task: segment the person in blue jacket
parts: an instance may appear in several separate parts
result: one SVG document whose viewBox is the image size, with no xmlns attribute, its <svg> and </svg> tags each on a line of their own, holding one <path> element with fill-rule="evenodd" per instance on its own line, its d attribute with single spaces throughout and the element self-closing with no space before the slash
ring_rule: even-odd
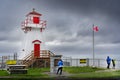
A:
<svg viewBox="0 0 120 80">
<path fill-rule="evenodd" d="M 57 75 L 59 72 L 60 70 L 60 76 L 62 74 L 63 62 L 61 59 L 58 61 L 58 66 Z"/>
<path fill-rule="evenodd" d="M 110 67 L 111 59 L 108 55 L 106 60 L 107 62 L 107 67 L 109 70 Z"/>
</svg>

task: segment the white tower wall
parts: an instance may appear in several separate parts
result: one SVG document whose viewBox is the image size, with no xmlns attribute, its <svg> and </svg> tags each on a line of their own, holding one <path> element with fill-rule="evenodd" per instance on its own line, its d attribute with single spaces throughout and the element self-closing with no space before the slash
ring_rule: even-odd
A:
<svg viewBox="0 0 120 80">
<path fill-rule="evenodd" d="M 33 10 L 33 11 L 29 13 L 26 17 L 27 17 L 23 23 L 22 21 L 22 24 L 21 29 L 25 32 L 24 37 L 25 35 L 22 45 L 22 49 L 20 50 L 22 50 L 19 55 L 19 59 L 22 59 L 27 56 L 31 54 L 32 51 L 34 51 L 34 45 L 33 41 L 38 40 L 41 42 L 40 45 L 40 50 L 43 49 L 41 50 L 45 49 L 44 42 L 44 40 L 43 35 L 46 24 L 46 21 L 41 20 L 40 17 L 42 14 L 40 14 Z"/>
<path fill-rule="evenodd" d="M 45 49 L 44 40 L 43 36 L 44 32 L 39 32 L 41 31 L 37 29 L 39 28 L 33 28 L 32 31 L 27 32 L 25 35 L 25 40 L 24 38 L 23 42 L 22 46 L 23 44 L 22 48 L 23 48 L 21 53 L 19 57 L 19 59 L 22 59 L 26 56 L 30 54 L 32 53 L 30 52 L 32 52 L 34 48 L 34 44 L 32 42 L 35 40 L 39 40 L 43 43 L 40 44 L 41 49 Z"/>
</svg>

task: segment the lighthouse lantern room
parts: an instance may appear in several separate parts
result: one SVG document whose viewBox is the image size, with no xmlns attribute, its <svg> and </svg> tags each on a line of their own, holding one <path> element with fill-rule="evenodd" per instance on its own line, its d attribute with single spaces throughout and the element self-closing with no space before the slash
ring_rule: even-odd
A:
<svg viewBox="0 0 120 80">
<path fill-rule="evenodd" d="M 40 57 L 40 51 L 42 47 L 44 40 L 43 42 L 42 33 L 44 32 L 46 25 L 46 21 L 40 19 L 42 18 L 39 18 L 43 15 L 35 11 L 35 9 L 33 9 L 33 11 L 28 13 L 26 16 L 26 18 L 22 23 L 21 28 L 25 34 L 25 37 L 23 43 L 23 48 L 22 46 L 23 50 L 23 51 L 21 55 L 20 54 L 20 58 L 22 58 L 30 54 L 32 53 L 30 52 L 34 52 L 34 57 Z"/>
<path fill-rule="evenodd" d="M 33 11 L 28 13 L 26 16 L 26 20 L 22 22 L 22 29 L 25 33 L 32 30 L 30 29 L 33 28 L 39 28 L 40 30 L 41 31 L 45 29 L 46 25 L 46 21 L 41 20 L 40 17 L 41 16 L 43 15 L 35 11 L 35 9 L 33 9 Z"/>
</svg>

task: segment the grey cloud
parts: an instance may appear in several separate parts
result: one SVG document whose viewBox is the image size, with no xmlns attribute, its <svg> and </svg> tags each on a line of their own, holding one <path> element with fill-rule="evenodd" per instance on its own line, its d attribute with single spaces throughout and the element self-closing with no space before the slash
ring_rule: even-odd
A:
<svg viewBox="0 0 120 80">
<path fill-rule="evenodd" d="M 14 45 L 12 46 L 5 46 L 1 43 L 0 44 L 2 48 L 0 50 L 1 52 L 6 53 L 17 51 L 19 51 L 20 45 L 19 43 L 21 42 L 23 37 L 24 37 L 20 27 L 21 22 L 25 19 L 25 15 L 34 8 L 36 8 L 36 11 L 41 12 L 39 13 L 43 14 L 42 19 L 47 20 L 47 25 L 45 37 L 46 42 L 57 40 L 63 43 L 61 44 L 63 45 L 55 46 L 56 45 L 51 46 L 47 46 L 49 49 L 56 53 L 61 53 L 66 55 L 69 54 L 84 55 L 82 54 L 91 55 L 87 53 L 92 53 L 92 47 L 91 49 L 92 43 L 92 29 L 91 29 L 93 24 L 97 25 L 100 29 L 99 32 L 95 33 L 95 39 L 96 45 L 100 44 L 107 43 L 119 44 L 120 39 L 119 34 L 120 27 L 119 20 L 120 20 L 119 15 L 120 11 L 119 9 L 119 5 L 120 1 L 118 0 L 68 0 L 35 0 L 27 1 L 29 0 L 20 1 L 14 0 L 11 2 L 8 0 L 3 0 L 5 1 L 1 1 L 0 10 L 1 10 L 0 21 L 0 42 L 7 42 L 5 41 L 12 42 L 11 44 L 7 43 L 4 43 L 6 45 Z M 103 48 L 97 47 L 96 53 L 97 52 L 103 54 L 111 52 L 112 53 L 110 54 L 119 52 L 118 48 L 111 49 L 113 50 L 108 50 Z M 83 42 L 86 41 L 87 43 Z"/>
</svg>

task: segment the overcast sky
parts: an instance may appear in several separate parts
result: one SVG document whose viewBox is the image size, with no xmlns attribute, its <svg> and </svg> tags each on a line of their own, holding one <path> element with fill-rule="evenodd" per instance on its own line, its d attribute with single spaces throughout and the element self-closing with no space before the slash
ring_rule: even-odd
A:
<svg viewBox="0 0 120 80">
<path fill-rule="evenodd" d="M 25 19 L 25 15 L 29 13 L 35 7 L 36 11 L 42 14 L 42 19 L 47 21 L 47 28 L 46 28 L 44 36 L 46 43 L 45 47 L 56 54 L 60 54 L 64 56 L 78 57 L 81 58 L 92 58 L 92 27 L 93 23 L 94 25 L 99 27 L 99 31 L 95 33 L 95 57 L 105 59 L 108 55 L 112 58 L 114 58 L 119 59 L 120 55 L 120 38 L 119 34 L 120 28 L 120 0 L 1 0 L 0 5 L 0 56 L 5 55 L 10 55 L 16 52 L 20 55 L 22 42 L 24 35 L 23 31 L 21 29 L 21 22 Z"/>
</svg>

